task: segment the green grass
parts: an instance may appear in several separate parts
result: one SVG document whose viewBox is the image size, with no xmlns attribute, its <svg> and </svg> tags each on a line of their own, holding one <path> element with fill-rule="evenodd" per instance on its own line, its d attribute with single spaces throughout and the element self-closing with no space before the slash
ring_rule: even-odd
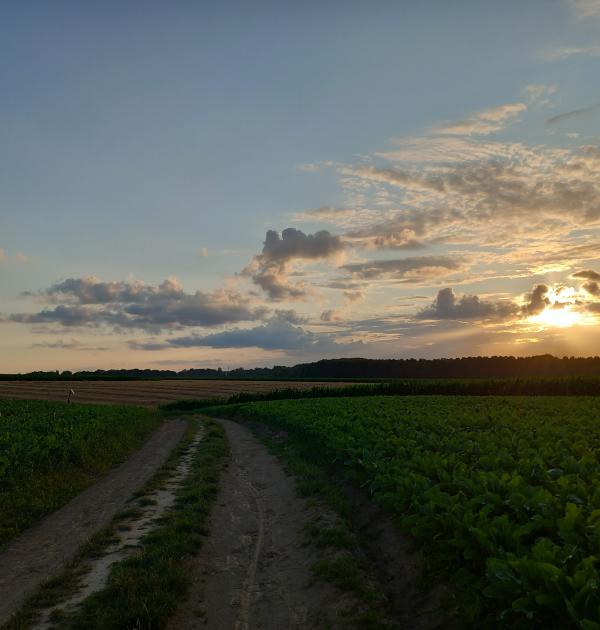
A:
<svg viewBox="0 0 600 630">
<path fill-rule="evenodd" d="M 84 405 L 34 401 L 0 401 L 0 547 L 45 515 L 59 508 L 132 452 L 136 450 L 161 421 L 160 415 L 147 409 L 129 406 Z"/>
<path fill-rule="evenodd" d="M 374 397 L 312 399 L 241 404 L 207 410 L 210 414 L 251 419 L 287 433 L 287 442 L 312 465 L 329 472 L 332 466 L 365 489 L 395 517 L 398 527 L 423 545 L 429 561 L 429 569 L 441 580 L 451 580 L 457 599 L 453 604 L 461 623 L 482 628 L 508 627 L 513 628 L 552 627 L 600 630 L 600 399 L 588 397 L 378 397 Z"/>
<path fill-rule="evenodd" d="M 152 531 L 143 539 L 141 551 L 115 566 L 111 571 L 107 587 L 84 601 L 81 608 L 75 614 L 65 616 L 59 624 L 60 628 L 88 630 L 118 630 L 124 628 L 164 628 L 188 589 L 191 579 L 189 560 L 200 548 L 208 533 L 208 519 L 211 505 L 217 495 L 219 476 L 223 461 L 228 449 L 224 432 L 218 424 L 208 421 L 206 428 L 206 433 L 193 459 L 190 473 L 177 495 L 174 508 L 166 515 L 160 527 Z"/>
<path fill-rule="evenodd" d="M 177 494 L 174 506 L 161 520 L 161 524 L 144 537 L 140 551 L 112 568 L 106 588 L 86 599 L 76 612 L 68 614 L 59 609 L 51 616 L 57 628 L 99 629 L 146 628 L 159 629 L 164 627 L 187 591 L 190 581 L 189 560 L 199 549 L 208 534 L 207 525 L 210 508 L 217 494 L 219 474 L 228 449 L 224 433 L 220 426 L 208 420 L 204 437 L 193 457 L 190 474 Z M 71 593 L 77 590 L 79 576 L 85 572 L 89 561 L 102 556 L 106 547 L 112 542 L 115 531 L 130 519 L 141 515 L 138 507 L 122 510 L 110 525 L 99 532 L 83 547 L 74 560 L 60 575 L 45 583 L 17 614 L 2 630 L 27 630 L 34 625 L 42 609 L 59 605 Z M 159 471 L 131 498 L 137 504 L 162 485 L 175 468 L 182 454 L 189 446 L 198 427 L 193 419 L 182 440 Z"/>
</svg>

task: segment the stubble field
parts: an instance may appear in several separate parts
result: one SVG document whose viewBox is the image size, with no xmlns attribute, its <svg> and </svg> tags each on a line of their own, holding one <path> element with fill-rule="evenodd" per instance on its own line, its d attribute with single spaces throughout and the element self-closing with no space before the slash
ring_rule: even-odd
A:
<svg viewBox="0 0 600 630">
<path fill-rule="evenodd" d="M 108 404 L 133 404 L 154 407 L 171 401 L 192 399 L 225 398 L 240 392 L 268 392 L 280 389 L 310 389 L 316 387 L 344 387 L 352 384 L 344 382 L 255 381 L 195 380 L 154 380 L 152 381 L 0 381 L 0 399 L 29 399 L 63 401 L 67 399 L 68 394 L 71 389 L 76 393 L 72 396 L 72 402 Z"/>
</svg>

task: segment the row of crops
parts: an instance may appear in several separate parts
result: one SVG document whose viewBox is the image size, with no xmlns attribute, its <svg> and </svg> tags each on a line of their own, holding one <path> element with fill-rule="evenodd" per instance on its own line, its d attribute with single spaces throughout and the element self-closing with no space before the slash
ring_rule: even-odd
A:
<svg viewBox="0 0 600 630">
<path fill-rule="evenodd" d="M 536 627 L 600 629 L 600 398 L 513 397 L 375 397 L 339 398 L 249 403 L 209 410 L 212 415 L 224 414 L 257 420 L 286 431 L 290 439 L 312 460 L 342 466 L 350 476 L 370 489 L 375 499 L 394 515 L 400 529 L 421 542 L 439 579 L 450 584 L 458 602 L 458 615 L 468 626 L 527 628 Z"/>
<path fill-rule="evenodd" d="M 158 422 L 157 414 L 145 409 L 126 406 L 85 405 L 33 401 L 0 401 L 0 546 L 44 515 L 58 508 L 138 447 Z"/>
</svg>

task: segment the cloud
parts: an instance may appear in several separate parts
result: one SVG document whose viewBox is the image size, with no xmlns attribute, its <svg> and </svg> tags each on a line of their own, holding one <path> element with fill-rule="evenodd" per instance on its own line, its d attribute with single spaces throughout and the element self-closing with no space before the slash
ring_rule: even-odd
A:
<svg viewBox="0 0 600 630">
<path fill-rule="evenodd" d="M 179 281 L 175 278 L 169 278 L 156 287 L 137 280 L 104 282 L 93 276 L 88 276 L 81 278 L 70 278 L 55 284 L 40 292 L 40 296 L 49 297 L 57 301 L 71 300 L 81 304 L 141 303 L 152 301 L 183 298 L 185 294 Z"/>
<path fill-rule="evenodd" d="M 523 91 L 526 96 L 529 103 L 535 105 L 547 105 L 551 102 L 549 97 L 556 93 L 558 89 L 556 85 L 550 84 L 551 85 L 543 84 L 530 84 L 525 87 Z"/>
<path fill-rule="evenodd" d="M 403 283 L 420 283 L 427 280 L 443 277 L 466 268 L 467 264 L 467 259 L 463 257 L 449 256 L 423 256 L 389 260 L 375 260 L 362 263 L 346 264 L 340 268 L 352 274 L 353 278 L 361 280 L 373 280 L 382 278 L 394 280 Z"/>
<path fill-rule="evenodd" d="M 572 278 L 582 278 L 590 280 L 600 281 L 600 273 L 589 269 L 583 270 L 576 272 L 571 275 Z"/>
<path fill-rule="evenodd" d="M 545 50 L 541 53 L 542 57 L 550 61 L 567 58 L 573 56 L 581 55 L 584 56 L 596 57 L 600 56 L 600 45 L 594 45 L 585 47 L 576 46 L 566 46 Z"/>
<path fill-rule="evenodd" d="M 83 343 L 76 338 L 72 338 L 69 342 L 61 339 L 53 342 L 48 341 L 33 343 L 30 348 L 58 349 L 71 350 L 75 350 L 91 352 L 108 351 L 109 347 L 99 346 L 90 346 Z"/>
<path fill-rule="evenodd" d="M 0 264 L 8 262 L 9 259 L 8 258 L 4 249 L 0 248 Z"/>
<path fill-rule="evenodd" d="M 336 342 L 333 335 L 326 333 L 317 334 L 286 322 L 272 320 L 263 325 L 247 329 L 238 329 L 202 336 L 194 335 L 183 337 L 171 338 L 166 342 L 173 347 L 187 347 L 240 348 L 255 347 L 267 350 L 280 350 L 323 353 L 344 350 L 362 345 L 360 344 L 341 344 Z"/>
<path fill-rule="evenodd" d="M 178 329 L 188 326 L 214 326 L 231 323 L 264 319 L 268 311 L 263 307 L 255 306 L 249 298 L 233 290 L 219 289 L 212 292 L 197 291 L 191 294 L 185 293 L 177 279 L 171 278 L 156 286 L 146 284 L 139 281 L 125 281 L 103 282 L 93 277 L 69 279 L 53 285 L 49 288 L 36 294 L 38 299 L 46 297 L 53 302 L 62 302 L 53 308 L 47 307 L 36 313 L 19 313 L 8 316 L 10 321 L 28 324 L 52 323 L 70 327 L 95 327 L 106 325 L 121 329 L 142 329 L 152 331 L 167 329 Z"/>
<path fill-rule="evenodd" d="M 537 315 L 546 309 L 546 307 L 552 304 L 548 296 L 550 289 L 547 285 L 541 284 L 535 286 L 532 292 L 526 296 L 526 300 L 522 307 L 522 312 L 526 315 Z"/>
<path fill-rule="evenodd" d="M 343 319 L 341 312 L 333 309 L 329 309 L 322 312 L 320 316 L 321 321 L 325 322 L 329 322 L 340 321 Z"/>
<path fill-rule="evenodd" d="M 336 208 L 325 206 L 316 209 L 308 210 L 301 212 L 295 213 L 293 217 L 295 221 L 310 221 L 332 223 L 338 223 L 342 220 L 355 215 L 356 211 L 355 209 L 343 208 Z"/>
<path fill-rule="evenodd" d="M 398 210 L 384 220 L 351 233 L 351 237 L 377 238 L 382 245 L 389 241 L 396 245 L 444 243 L 454 243 L 520 247 L 535 241 L 546 246 L 549 238 L 567 234 L 577 227 L 591 227 L 600 220 L 600 151 L 595 147 L 587 146 L 574 150 L 539 147 L 531 148 L 515 143 L 500 144 L 495 155 L 467 161 L 426 163 L 417 167 L 390 167 L 362 166 L 347 170 L 348 176 L 354 177 L 362 187 L 368 181 L 375 189 L 382 184 L 396 188 Z"/>
<path fill-rule="evenodd" d="M 431 305 L 419 311 L 416 316 L 417 319 L 448 319 L 453 320 L 476 319 L 480 320 L 491 319 L 504 319 L 516 315 L 520 309 L 514 302 L 494 302 L 483 300 L 478 296 L 464 294 L 458 299 L 452 288 L 444 288 L 439 291 L 435 299 Z"/>
<path fill-rule="evenodd" d="M 547 119 L 546 123 L 550 125 L 554 125 L 565 121 L 577 118 L 596 112 L 600 111 L 600 104 L 596 104 L 589 107 L 584 108 L 563 113 L 552 117 Z"/>
<path fill-rule="evenodd" d="M 468 136 L 475 135 L 487 135 L 504 129 L 507 125 L 515 120 L 518 115 L 527 110 L 527 104 L 518 102 L 501 105 L 477 112 L 472 113 L 469 117 L 463 120 L 446 123 L 436 127 L 432 130 L 437 134 L 448 135 Z"/>
<path fill-rule="evenodd" d="M 600 17 L 600 0 L 567 0 L 568 4 L 577 18 Z"/>
<path fill-rule="evenodd" d="M 72 349 L 79 348 L 83 346 L 82 342 L 72 337 L 71 341 L 58 340 L 54 342 L 45 341 L 32 344 L 32 348 L 40 348 L 63 349 Z"/>
<path fill-rule="evenodd" d="M 310 260 L 314 261 L 327 259 L 339 254 L 344 250 L 346 246 L 342 239 L 326 230 L 319 231 L 313 234 L 306 234 L 300 230 L 293 228 L 287 228 L 280 234 L 272 229 L 267 231 L 262 253 L 254 257 L 243 273 L 252 277 L 253 282 L 261 288 L 274 301 L 302 299 L 307 295 L 306 287 L 301 283 L 291 284 L 288 277 L 294 261 L 303 260 Z"/>
<path fill-rule="evenodd" d="M 199 258 L 207 258 L 209 255 L 209 251 L 207 247 L 201 247 L 197 254 Z"/>
<path fill-rule="evenodd" d="M 582 270 L 572 274 L 571 278 L 580 278 L 588 280 L 588 282 L 583 283 L 582 287 L 588 294 L 596 296 L 600 296 L 600 273 L 589 269 L 585 270 Z"/>
</svg>

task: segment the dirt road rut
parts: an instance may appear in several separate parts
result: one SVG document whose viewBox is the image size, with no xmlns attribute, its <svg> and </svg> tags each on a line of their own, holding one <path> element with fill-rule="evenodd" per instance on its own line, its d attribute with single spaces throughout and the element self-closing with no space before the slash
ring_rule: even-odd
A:
<svg viewBox="0 0 600 630">
<path fill-rule="evenodd" d="M 172 620 L 170 629 L 198 628 L 237 630 L 263 629 L 272 630 L 321 628 L 330 620 L 337 619 L 337 611 L 349 602 L 330 584 L 312 583 L 311 566 L 318 557 L 318 551 L 306 544 L 305 525 L 315 517 L 315 505 L 297 497 L 292 479 L 286 475 L 281 465 L 245 427 L 222 419 L 230 445 L 231 461 L 221 481 L 220 495 L 211 519 L 211 535 L 194 564 L 193 586 L 187 601 Z"/>
</svg>

